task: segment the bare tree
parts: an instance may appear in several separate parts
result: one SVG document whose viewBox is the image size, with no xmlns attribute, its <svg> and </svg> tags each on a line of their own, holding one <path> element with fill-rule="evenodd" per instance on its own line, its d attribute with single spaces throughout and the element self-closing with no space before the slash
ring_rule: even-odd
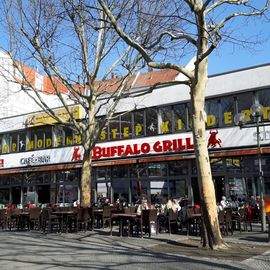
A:
<svg viewBox="0 0 270 270">
<path fill-rule="evenodd" d="M 133 74 L 136 70 L 140 61 L 140 57 L 132 48 L 121 41 L 107 22 L 107 16 L 103 10 L 94 5 L 85 5 L 87 1 L 63 0 L 59 1 L 47 0 L 31 0 L 27 1 L 15 0 L 6 2 L 3 11 L 6 16 L 10 39 L 9 55 L 15 68 L 15 76 L 11 79 L 21 85 L 21 89 L 26 93 L 50 116 L 59 124 L 72 129 L 80 136 L 83 149 L 81 185 L 81 206 L 89 206 L 91 202 L 91 184 L 92 150 L 99 138 L 102 131 L 114 116 L 118 103 L 124 92 L 131 88 L 134 78 Z M 51 87 L 49 94 L 55 95 L 70 117 L 68 121 L 58 116 L 44 97 L 44 93 L 34 82 L 33 77 L 25 66 L 39 66 L 41 72 L 45 73 L 49 80 Z M 78 119 L 74 117 L 71 104 L 79 104 L 83 109 L 83 119 Z M 117 77 L 111 79 L 112 73 Z M 98 118 L 102 113 L 102 118 Z"/>
<path fill-rule="evenodd" d="M 183 83 L 189 84 L 192 107 L 192 126 L 198 173 L 198 181 L 200 189 L 204 228 L 203 245 L 213 249 L 226 247 L 220 233 L 217 215 L 215 192 L 212 178 L 207 145 L 205 127 L 206 116 L 204 111 L 205 93 L 208 77 L 208 57 L 221 43 L 222 39 L 228 41 L 244 45 L 244 42 L 232 35 L 227 26 L 232 26 L 232 22 L 239 18 L 252 19 L 256 16 L 263 17 L 268 10 L 269 1 L 229 0 L 184 0 L 180 1 L 154 0 L 144 1 L 138 0 L 130 1 L 120 1 L 117 9 L 111 0 L 98 0 L 104 11 L 110 19 L 112 25 L 119 36 L 130 46 L 136 49 L 142 55 L 148 66 L 159 69 L 168 68 L 176 70 L 183 74 L 186 79 Z M 192 52 L 196 55 L 194 62 L 194 70 L 189 70 L 179 63 L 184 56 Z M 128 25 L 127 20 L 131 21 Z"/>
</svg>

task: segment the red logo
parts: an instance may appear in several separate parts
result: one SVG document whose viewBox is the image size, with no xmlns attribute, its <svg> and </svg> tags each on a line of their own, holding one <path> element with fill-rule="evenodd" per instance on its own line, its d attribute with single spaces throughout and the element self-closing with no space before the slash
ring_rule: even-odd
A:
<svg viewBox="0 0 270 270">
<path fill-rule="evenodd" d="M 79 154 L 79 148 L 80 150 L 79 146 L 75 146 L 77 147 L 74 147 L 74 151 L 72 156 L 72 160 L 70 161 L 76 161 L 81 160 L 81 154 Z"/>
<path fill-rule="evenodd" d="M 221 147 L 221 143 L 222 143 L 221 139 L 217 138 L 218 131 L 216 130 L 217 131 L 210 130 L 210 136 L 208 140 L 208 144 L 207 147 L 209 148 L 211 145 L 211 148 L 215 148 L 218 144 L 219 147 Z"/>
<path fill-rule="evenodd" d="M 0 167 L 4 167 L 4 159 L 0 159 Z"/>
</svg>

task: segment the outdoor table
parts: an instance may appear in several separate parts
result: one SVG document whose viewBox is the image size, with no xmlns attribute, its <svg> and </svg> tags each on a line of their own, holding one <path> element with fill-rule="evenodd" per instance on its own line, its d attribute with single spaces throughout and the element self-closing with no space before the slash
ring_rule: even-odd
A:
<svg viewBox="0 0 270 270">
<path fill-rule="evenodd" d="M 77 211 L 75 210 L 63 210 L 61 211 L 56 211 L 52 212 L 52 214 L 58 217 L 61 225 L 61 230 L 62 232 L 65 226 L 66 233 L 71 227 L 72 220 L 74 223 L 77 216 Z M 74 225 L 75 227 L 75 224 Z"/>
<path fill-rule="evenodd" d="M 130 236 L 131 227 L 132 225 L 140 216 L 135 213 L 112 213 L 111 218 L 110 224 L 111 236 L 112 234 L 112 226 L 113 228 L 112 220 L 114 219 L 118 219 L 119 223 L 119 229 L 120 237 L 122 237 L 123 233 L 123 226 L 125 221 L 129 222 L 128 223 L 128 236 Z"/>
</svg>

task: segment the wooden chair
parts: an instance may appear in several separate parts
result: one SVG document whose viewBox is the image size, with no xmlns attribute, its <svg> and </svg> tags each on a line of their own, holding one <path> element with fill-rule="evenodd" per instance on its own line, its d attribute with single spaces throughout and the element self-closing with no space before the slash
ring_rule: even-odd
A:
<svg viewBox="0 0 270 270">
<path fill-rule="evenodd" d="M 103 229 L 105 228 L 105 224 L 107 221 L 110 225 L 111 219 L 111 214 L 112 208 L 108 206 L 104 206 L 103 209 L 103 211 L 99 213 L 99 211 L 96 215 L 97 219 L 97 227 L 102 227 Z"/>
<path fill-rule="evenodd" d="M 62 225 L 63 221 L 62 216 L 58 216 L 54 214 L 51 208 L 46 208 L 42 209 L 41 219 L 42 221 L 42 225 L 41 225 L 43 233 L 50 233 L 54 231 L 58 232 L 62 232 L 63 224 Z"/>
<path fill-rule="evenodd" d="M 225 224 L 226 232 L 227 236 L 229 231 L 230 231 L 232 236 L 233 234 L 233 230 L 232 215 L 232 209 L 226 209 L 225 214 Z"/>
<path fill-rule="evenodd" d="M 2 229 L 2 230 L 6 229 L 7 223 L 7 218 L 6 209 L 0 209 L 0 226 Z"/>
<path fill-rule="evenodd" d="M 218 218 L 220 231 L 222 235 L 225 235 L 225 226 L 226 228 L 225 219 L 225 211 L 223 210 L 218 213 Z"/>
<path fill-rule="evenodd" d="M 178 217 L 178 213 L 173 211 L 172 209 L 169 209 L 168 214 L 167 220 L 168 224 L 169 234 L 171 234 L 171 228 L 173 224 L 175 228 L 176 233 L 178 230 L 178 223 L 177 219 Z"/>
<path fill-rule="evenodd" d="M 155 232 L 157 236 L 158 232 L 158 226 L 157 213 L 157 209 L 146 209 L 141 211 L 143 212 L 138 220 L 138 226 L 140 230 L 141 235 L 142 239 L 144 234 L 148 233 L 149 237 L 150 238 L 152 234 L 153 233 Z"/>
<path fill-rule="evenodd" d="M 29 229 L 34 229 L 35 231 L 35 229 L 39 230 L 41 225 L 41 209 L 39 208 L 30 208 L 29 211 Z"/>
<path fill-rule="evenodd" d="M 22 210 L 17 208 L 13 209 L 7 209 L 7 226 L 9 229 L 10 231 L 13 227 L 14 228 L 18 229 L 18 227 L 20 219 L 20 214 Z"/>
<path fill-rule="evenodd" d="M 77 231 L 80 230 L 86 231 L 88 227 L 88 225 L 90 221 L 90 216 L 89 209 L 87 208 L 79 208 L 77 211 Z"/>
</svg>

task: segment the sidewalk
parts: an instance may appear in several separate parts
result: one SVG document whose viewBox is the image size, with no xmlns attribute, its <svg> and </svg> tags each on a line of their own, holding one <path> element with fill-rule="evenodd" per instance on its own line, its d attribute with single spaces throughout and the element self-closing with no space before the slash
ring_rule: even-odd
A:
<svg viewBox="0 0 270 270">
<path fill-rule="evenodd" d="M 233 247 L 237 247 L 236 252 L 221 257 L 214 255 L 213 251 L 208 251 L 197 247 L 191 244 L 199 242 L 199 237 L 164 233 L 155 235 L 151 238 L 130 237 L 124 236 L 120 238 L 115 230 L 112 237 L 108 228 L 86 232 L 55 234 L 49 234 L 45 235 L 39 232 L 34 232 L 0 231 L 0 241 L 1 245 L 0 254 L 1 263 L 0 264 L 1 270 L 25 270 L 70 269 L 74 270 L 81 269 L 99 269 L 103 270 L 108 269 L 149 269 L 153 270 L 162 269 L 179 269 L 183 270 L 206 269 L 270 269 L 270 246 L 267 242 L 267 234 L 260 233 L 257 229 L 252 232 L 235 232 L 233 236 L 229 236 L 225 238 L 226 242 Z M 237 257 L 233 254 L 239 253 L 244 254 L 248 247 L 252 251 L 251 256 L 241 257 Z M 259 251 L 263 251 L 257 255 Z"/>
</svg>

